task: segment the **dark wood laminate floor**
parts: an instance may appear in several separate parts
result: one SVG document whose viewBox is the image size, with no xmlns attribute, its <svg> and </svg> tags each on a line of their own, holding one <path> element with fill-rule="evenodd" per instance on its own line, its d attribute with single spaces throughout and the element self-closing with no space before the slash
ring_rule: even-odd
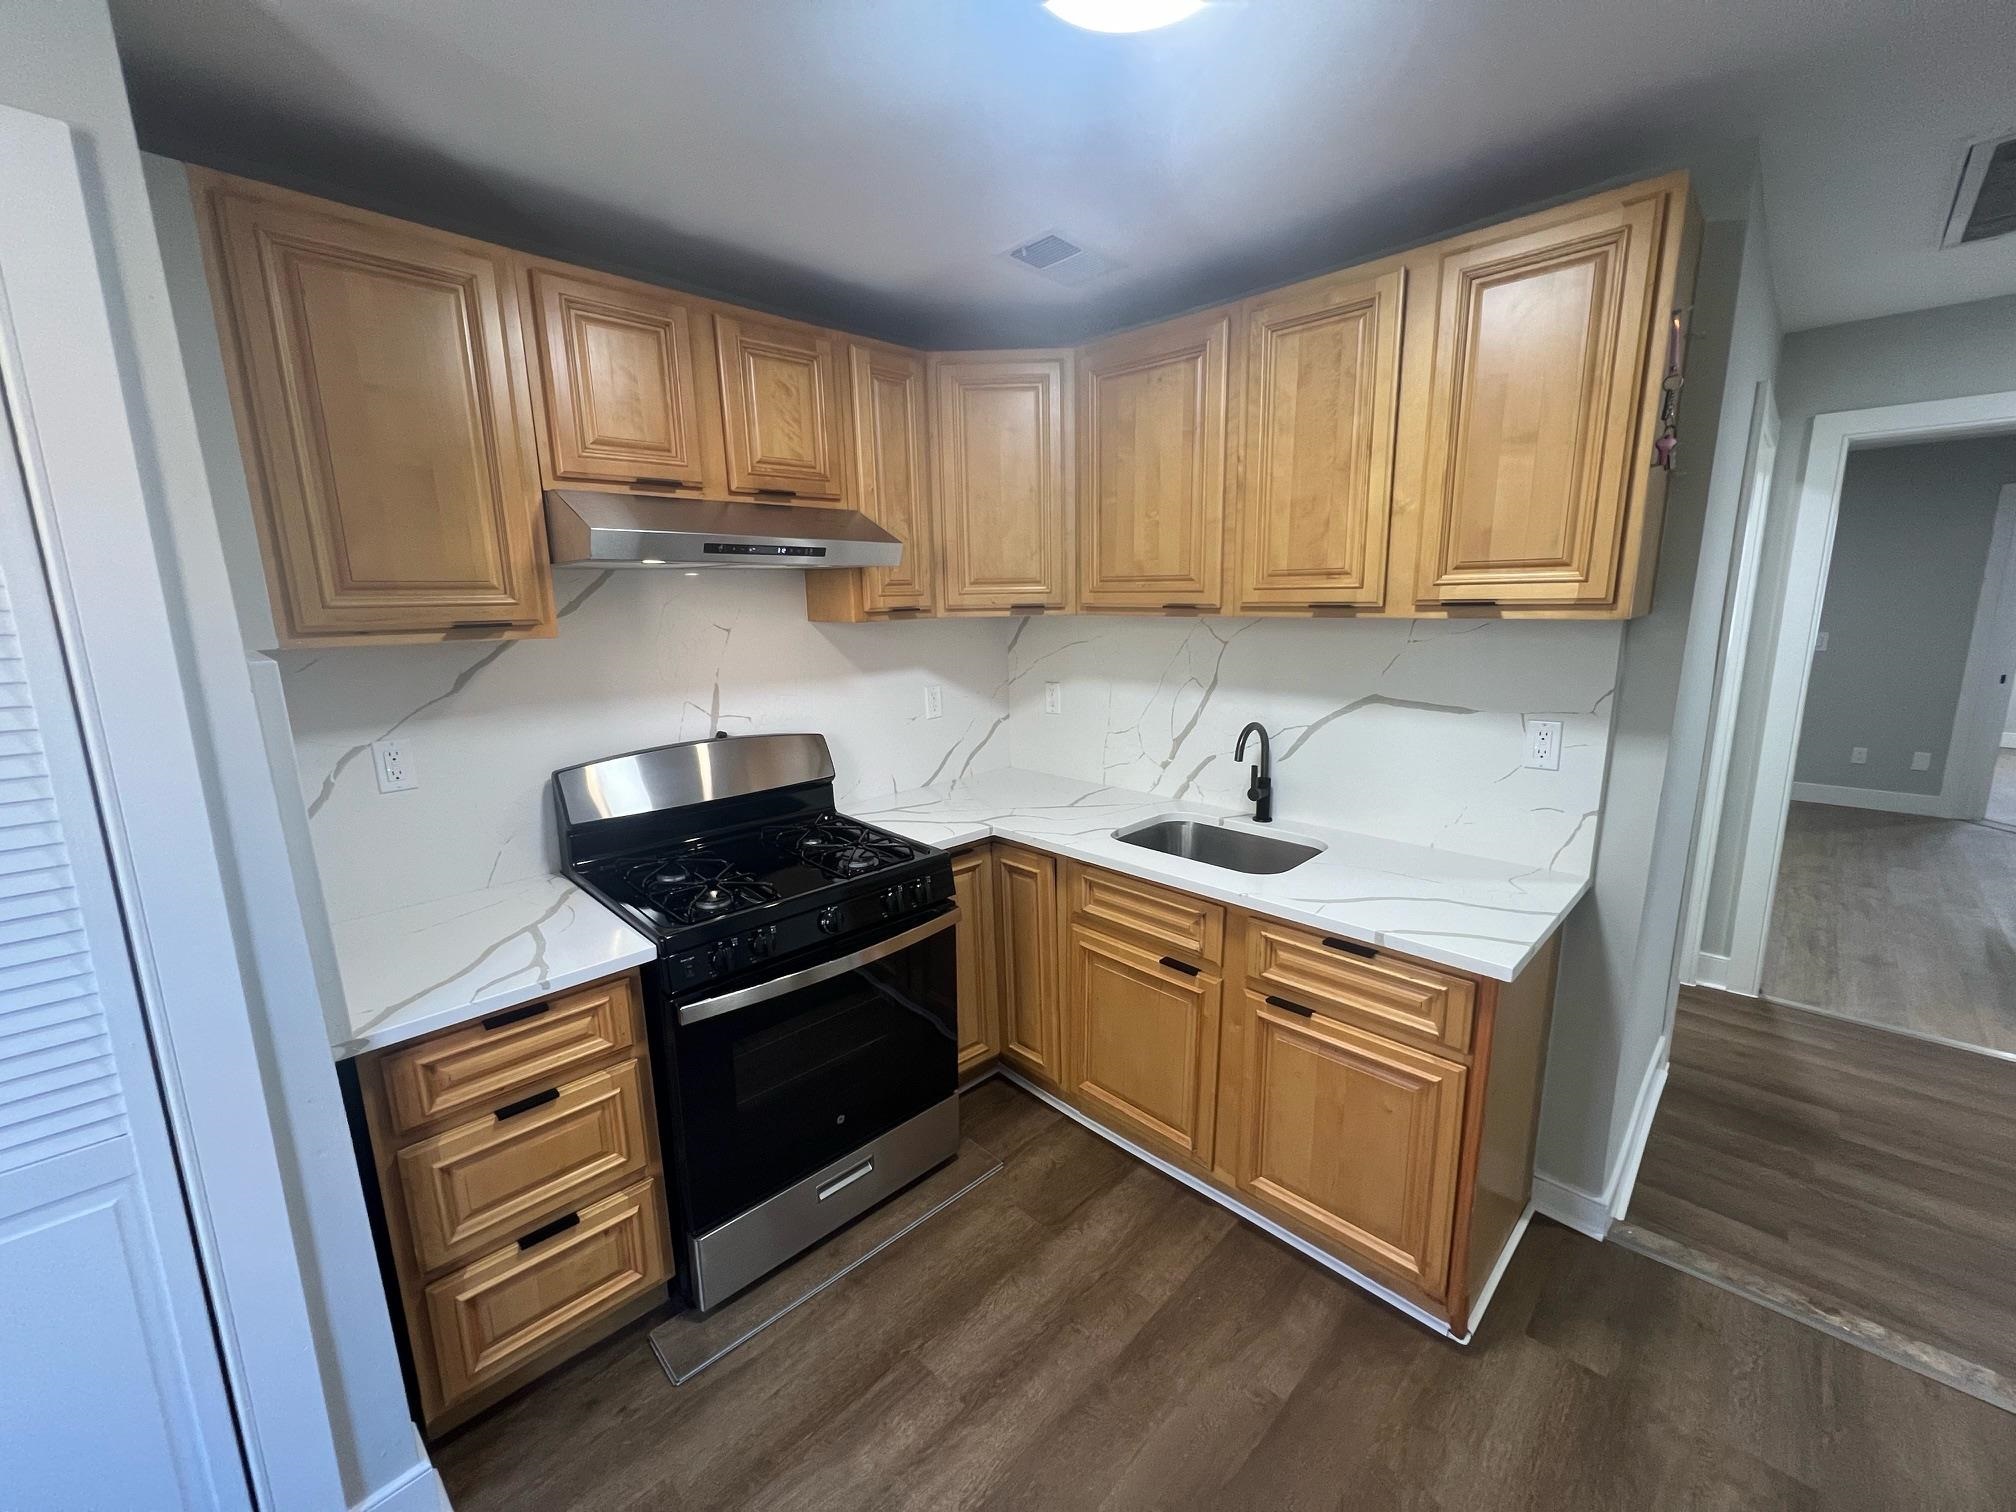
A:
<svg viewBox="0 0 2016 1512">
<path fill-rule="evenodd" d="M 2016 1405 L 2016 1064 L 1791 1007 L 1688 990 L 1681 995 L 1667 1084 L 1643 1160 L 1626 1223 L 1690 1247 L 1734 1276 L 1759 1277 L 1834 1324 Z"/>
<path fill-rule="evenodd" d="M 1471 1348 L 1440 1339 L 998 1079 L 967 1094 L 965 1132 L 1006 1161 L 1003 1173 L 683 1389 L 670 1386 L 636 1330 L 611 1340 L 440 1447 L 436 1456 L 459 1510 L 560 1509 L 1063 1509 L 1549 1509 L 2007 1509 L 2016 1481 L 2016 1418 L 1648 1259 L 1541 1222 L 1530 1232 Z"/>
</svg>

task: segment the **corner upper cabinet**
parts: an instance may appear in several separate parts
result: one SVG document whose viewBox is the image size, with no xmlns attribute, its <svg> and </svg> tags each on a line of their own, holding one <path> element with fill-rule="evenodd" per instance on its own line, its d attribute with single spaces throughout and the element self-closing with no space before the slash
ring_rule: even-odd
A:
<svg viewBox="0 0 2016 1512">
<path fill-rule="evenodd" d="M 1220 599 L 1230 438 L 1228 399 L 1232 316 L 1222 309 L 1132 332 L 1084 348 L 1078 358 L 1080 599 L 1086 609 L 1216 608 Z"/>
<path fill-rule="evenodd" d="M 805 574 L 808 617 L 815 621 L 852 622 L 933 613 L 937 603 L 936 533 L 932 513 L 926 358 L 920 353 L 870 342 L 850 341 L 845 351 L 849 391 L 849 461 L 853 505 L 903 542 L 902 558 L 896 567 L 814 571 Z"/>
<path fill-rule="evenodd" d="M 706 336 L 706 310 L 699 302 L 653 286 L 535 260 L 527 264 L 525 276 L 536 341 L 547 480 L 555 486 L 583 485 L 702 492 L 725 487 L 719 450 L 708 430 L 719 429 L 713 406 L 714 352 Z"/>
<path fill-rule="evenodd" d="M 1230 608 L 1251 612 L 1351 606 L 1377 610 L 1385 601 L 1394 480 L 1405 268 L 1341 273 L 1254 298 L 1243 307 L 1245 455 L 1235 531 L 1237 541 Z"/>
<path fill-rule="evenodd" d="M 220 331 L 281 645 L 322 646 L 402 640 L 552 635 L 554 616 L 540 520 L 539 478 L 513 259 L 501 249 L 262 185 L 193 169 Z"/>
<path fill-rule="evenodd" d="M 1661 381 L 1679 287 L 1691 286 L 1694 241 L 1685 178 L 1675 175 L 1447 243 L 1439 256 L 1415 600 L 1422 608 L 1468 604 L 1582 611 L 1625 617 L 1647 609 L 1666 474 L 1653 467 Z"/>
<path fill-rule="evenodd" d="M 721 307 L 713 317 L 727 455 L 727 481 L 730 491 L 785 502 L 798 499 L 833 506 L 845 499 L 843 400 L 838 341 L 831 332 L 794 322 L 770 319 Z"/>
<path fill-rule="evenodd" d="M 953 354 L 933 357 L 931 418 L 937 461 L 937 495 L 940 536 L 940 601 L 946 612 L 1038 612 L 1073 608 L 1071 546 L 1069 352 L 1036 351 Z"/>
</svg>

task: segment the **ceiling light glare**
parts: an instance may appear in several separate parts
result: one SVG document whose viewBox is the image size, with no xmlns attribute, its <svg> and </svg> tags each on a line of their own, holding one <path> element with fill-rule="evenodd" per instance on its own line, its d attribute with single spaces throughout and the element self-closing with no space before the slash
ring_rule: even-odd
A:
<svg viewBox="0 0 2016 1512">
<path fill-rule="evenodd" d="M 1044 0 L 1044 8 L 1059 19 L 1086 30 L 1115 34 L 1136 33 L 1165 27 L 1184 20 L 1204 8 L 1205 0 Z"/>
</svg>

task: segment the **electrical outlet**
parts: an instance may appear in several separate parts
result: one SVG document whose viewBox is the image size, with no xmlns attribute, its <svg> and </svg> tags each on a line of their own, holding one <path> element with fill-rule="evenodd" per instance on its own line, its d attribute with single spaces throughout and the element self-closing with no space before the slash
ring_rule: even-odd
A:
<svg viewBox="0 0 2016 1512">
<path fill-rule="evenodd" d="M 1559 770 L 1562 733 L 1562 722 L 1554 720 L 1528 720 L 1526 724 L 1527 732 L 1527 751 L 1524 765 L 1529 768 L 1545 770 Z"/>
<path fill-rule="evenodd" d="M 1816 652 L 1825 652 L 1828 648 L 1828 632 L 1823 629 L 1818 632 L 1815 647 Z"/>
<path fill-rule="evenodd" d="M 1052 681 L 1044 684 L 1044 710 L 1046 714 L 1056 715 L 1063 713 L 1063 703 L 1061 683 Z"/>
<path fill-rule="evenodd" d="M 374 742 L 371 746 L 378 790 L 382 793 L 411 790 L 419 786 L 417 775 L 411 758 L 399 740 L 388 738 Z"/>
<path fill-rule="evenodd" d="M 1928 751 L 1917 751 L 1912 754 L 1911 763 L 1911 769 L 1915 771 L 1924 771 L 1929 770 L 1933 754 Z"/>
<path fill-rule="evenodd" d="M 943 716 L 943 691 L 941 685 L 932 684 L 925 687 L 924 716 L 927 720 L 935 720 Z"/>
<path fill-rule="evenodd" d="M 1861 746 L 1852 747 L 1849 758 L 1850 764 L 1860 765 L 1866 764 L 1868 757 L 1868 748 Z"/>
</svg>

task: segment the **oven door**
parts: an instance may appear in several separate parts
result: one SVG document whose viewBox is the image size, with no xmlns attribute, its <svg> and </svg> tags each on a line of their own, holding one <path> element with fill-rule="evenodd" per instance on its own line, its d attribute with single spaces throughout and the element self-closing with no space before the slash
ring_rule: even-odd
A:
<svg viewBox="0 0 2016 1512">
<path fill-rule="evenodd" d="M 677 1007 L 674 1040 L 683 1185 L 688 1229 L 701 1234 L 861 1147 L 956 1092 L 957 1078 L 955 927 L 960 915 L 956 907 L 833 959 L 803 965 L 777 978 Z"/>
</svg>

